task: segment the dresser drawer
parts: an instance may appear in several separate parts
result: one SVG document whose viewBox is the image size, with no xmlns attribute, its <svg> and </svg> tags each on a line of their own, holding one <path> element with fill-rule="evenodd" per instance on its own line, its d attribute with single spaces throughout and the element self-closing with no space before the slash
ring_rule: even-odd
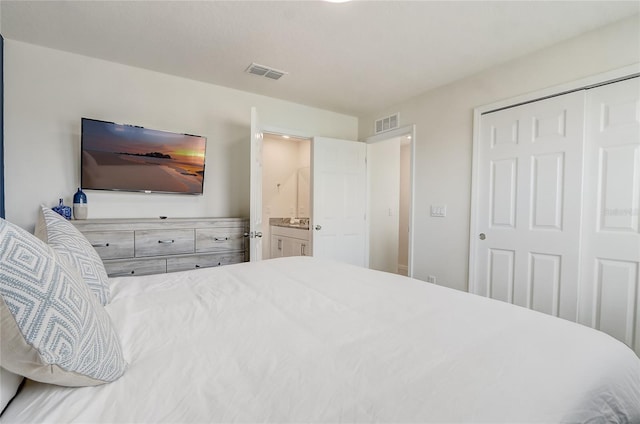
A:
<svg viewBox="0 0 640 424">
<path fill-rule="evenodd" d="M 214 252 L 236 250 L 244 250 L 245 239 L 244 234 L 244 230 L 241 228 L 216 228 L 212 229 L 196 229 L 196 252 Z"/>
<path fill-rule="evenodd" d="M 238 252 L 240 253 L 234 253 L 224 254 L 219 256 L 220 260 L 219 259 L 218 265 L 227 265 L 244 262 L 245 260 L 245 256 L 243 252 Z"/>
<path fill-rule="evenodd" d="M 167 268 L 166 263 L 166 259 L 149 259 L 145 260 L 112 260 L 104 261 L 105 268 L 109 277 L 123 276 L 146 275 L 152 274 L 165 273 Z"/>
<path fill-rule="evenodd" d="M 216 254 L 200 255 L 180 257 L 167 258 L 167 272 L 172 272 L 219 266 L 242 262 L 244 261 L 244 253 L 236 253 L 234 254 Z"/>
<path fill-rule="evenodd" d="M 91 231 L 83 233 L 102 259 L 107 259 L 130 258 L 134 257 L 134 231 Z"/>
<path fill-rule="evenodd" d="M 157 256 L 180 254 L 194 253 L 195 249 L 194 229 L 164 229 L 160 230 L 135 230 L 135 257 Z"/>
</svg>

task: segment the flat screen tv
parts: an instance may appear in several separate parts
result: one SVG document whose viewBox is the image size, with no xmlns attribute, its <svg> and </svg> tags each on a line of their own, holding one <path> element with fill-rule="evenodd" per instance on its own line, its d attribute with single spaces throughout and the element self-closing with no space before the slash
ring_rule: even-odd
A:
<svg viewBox="0 0 640 424">
<path fill-rule="evenodd" d="M 119 124 L 92 119 L 82 118 L 81 149 L 81 185 L 83 189 L 96 190 L 110 190 L 165 193 L 202 194 L 205 168 L 205 157 L 206 137 L 154 130 L 132 125 Z"/>
</svg>

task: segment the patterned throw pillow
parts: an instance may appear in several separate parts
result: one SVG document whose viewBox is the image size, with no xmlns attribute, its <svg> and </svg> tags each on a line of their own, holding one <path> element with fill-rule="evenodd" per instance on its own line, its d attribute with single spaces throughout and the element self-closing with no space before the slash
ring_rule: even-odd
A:
<svg viewBox="0 0 640 424">
<path fill-rule="evenodd" d="M 35 233 L 39 238 L 52 247 L 55 251 L 72 265 L 78 269 L 85 282 L 104 306 L 110 302 L 110 292 L 108 284 L 108 277 L 102 261 L 98 254 L 88 240 L 67 220 L 49 208 L 42 206 Z"/>
<path fill-rule="evenodd" d="M 0 325 L 3 333 L 0 342 L 0 366 L 12 372 L 38 381 L 66 386 L 89 386 L 113 381 L 124 373 L 126 366 L 118 336 L 105 309 L 91 292 L 76 270 L 65 261 L 50 247 L 26 231 L 0 218 Z"/>
</svg>

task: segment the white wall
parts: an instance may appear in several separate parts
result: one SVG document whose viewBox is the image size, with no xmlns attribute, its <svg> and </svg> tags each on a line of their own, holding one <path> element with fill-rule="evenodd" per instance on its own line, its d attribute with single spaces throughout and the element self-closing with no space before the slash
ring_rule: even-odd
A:
<svg viewBox="0 0 640 424">
<path fill-rule="evenodd" d="M 393 105 L 370 116 L 359 118 L 359 138 L 363 139 L 370 135 L 374 120 L 400 111 L 401 125 L 416 124 L 414 212 L 415 216 L 414 241 L 414 277 L 425 280 L 428 275 L 435 275 L 439 284 L 463 290 L 468 288 L 468 253 L 470 209 L 473 108 L 479 106 L 626 66 L 640 61 L 640 21 L 637 15 L 486 71 L 471 77 L 420 95 L 401 104 Z M 447 205 L 447 218 L 430 218 L 429 209 L 432 204 Z"/>
<path fill-rule="evenodd" d="M 202 135 L 208 138 L 204 190 L 203 196 L 120 193 L 87 191 L 90 218 L 113 217 L 144 217 L 249 216 L 249 163 L 250 107 L 257 106 L 263 125 L 323 136 L 351 139 L 357 136 L 357 118 L 249 93 L 10 40 L 5 40 L 5 145 L 6 207 L 7 219 L 29 230 L 33 229 L 39 204 L 54 205 L 61 196 L 69 206 L 80 181 L 80 117 L 86 117 L 131 124 L 162 130 Z"/>
</svg>

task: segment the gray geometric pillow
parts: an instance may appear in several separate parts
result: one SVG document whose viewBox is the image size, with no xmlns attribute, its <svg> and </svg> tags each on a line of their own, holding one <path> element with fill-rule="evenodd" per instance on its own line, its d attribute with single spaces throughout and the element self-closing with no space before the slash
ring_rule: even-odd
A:
<svg viewBox="0 0 640 424">
<path fill-rule="evenodd" d="M 103 262 L 91 244 L 82 233 L 64 218 L 49 208 L 42 205 L 35 233 L 39 238 L 52 247 L 55 251 L 72 265 L 78 269 L 85 282 L 104 306 L 110 302 L 110 291 L 108 283 L 108 277 Z"/>
<path fill-rule="evenodd" d="M 78 272 L 65 261 L 50 247 L 26 231 L 0 218 L 0 325 L 2 336 L 0 343 L 0 366 L 12 372 L 41 382 L 69 386 L 82 386 L 103 384 L 117 379 L 124 373 L 126 366 L 118 336 L 106 311 L 84 282 Z"/>
</svg>

